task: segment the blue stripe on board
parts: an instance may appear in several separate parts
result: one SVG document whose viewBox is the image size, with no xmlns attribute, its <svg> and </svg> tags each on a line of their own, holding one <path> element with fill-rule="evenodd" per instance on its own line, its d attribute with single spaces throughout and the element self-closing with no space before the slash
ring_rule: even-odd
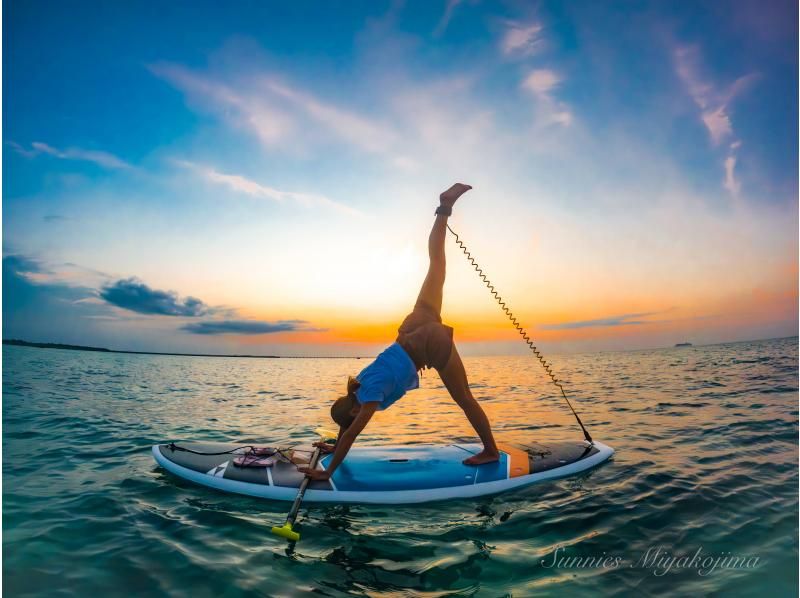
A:
<svg viewBox="0 0 800 598">
<path fill-rule="evenodd" d="M 462 460 L 467 456 L 464 451 L 473 452 L 471 445 L 456 446 L 452 445 L 417 445 L 390 447 L 365 447 L 352 450 L 333 475 L 333 482 L 339 491 L 376 491 L 428 489 L 469 485 L 478 483 L 506 479 L 507 457 L 503 452 L 500 462 L 475 467 L 463 465 Z M 321 461 L 326 468 L 332 456 L 328 455 Z M 481 447 L 475 446 L 476 451 Z"/>
</svg>

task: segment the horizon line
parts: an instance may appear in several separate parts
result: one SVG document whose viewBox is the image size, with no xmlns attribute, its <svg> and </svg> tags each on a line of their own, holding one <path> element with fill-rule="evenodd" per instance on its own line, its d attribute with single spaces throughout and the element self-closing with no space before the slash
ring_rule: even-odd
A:
<svg viewBox="0 0 800 598">
<path fill-rule="evenodd" d="M 241 354 L 182 353 L 159 351 L 139 351 L 88 346 L 65 343 L 45 342 L 35 342 L 18 339 L 3 339 L 1 344 L 11 346 L 20 346 L 32 348 L 52 349 L 106 353 L 192 357 L 240 358 L 253 359 L 370 359 L 376 356 L 344 355 L 340 356 L 266 355 Z M 677 345 L 639 349 L 622 349 L 579 352 L 573 354 L 610 353 L 645 351 L 681 348 L 708 347 L 722 345 L 799 338 L 798 335 L 765 338 L 737 340 L 695 345 L 691 343 L 687 346 L 682 347 Z M 478 357 L 495 356 L 520 356 L 525 353 L 515 353 L 503 355 L 484 355 Z"/>
</svg>

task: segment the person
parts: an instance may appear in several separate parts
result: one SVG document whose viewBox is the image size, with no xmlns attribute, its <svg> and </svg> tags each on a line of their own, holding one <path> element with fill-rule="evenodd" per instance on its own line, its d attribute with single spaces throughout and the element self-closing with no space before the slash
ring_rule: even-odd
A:
<svg viewBox="0 0 800 598">
<path fill-rule="evenodd" d="M 410 390 L 419 388 L 418 372 L 424 368 L 435 368 L 450 395 L 462 410 L 483 443 L 483 450 L 463 461 L 466 465 L 478 465 L 499 460 L 499 454 L 487 416 L 470 391 L 465 368 L 453 342 L 453 328 L 442 323 L 441 312 L 446 271 L 445 247 L 446 225 L 455 202 L 472 187 L 458 182 L 442 193 L 428 241 L 429 268 L 413 310 L 404 320 L 399 328 L 397 339 L 355 378 L 348 378 L 347 394 L 336 400 L 331 409 L 331 417 L 340 426 L 336 444 L 314 443 L 325 453 L 333 452 L 333 456 L 325 471 L 306 467 L 298 469 L 313 479 L 328 480 L 345 458 L 357 437 L 361 433 L 376 411 L 388 408 Z"/>
</svg>

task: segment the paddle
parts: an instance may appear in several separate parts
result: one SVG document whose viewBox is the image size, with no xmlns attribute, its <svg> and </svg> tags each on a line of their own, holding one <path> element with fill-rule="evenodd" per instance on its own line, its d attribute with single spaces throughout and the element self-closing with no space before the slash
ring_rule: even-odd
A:
<svg viewBox="0 0 800 598">
<path fill-rule="evenodd" d="M 293 529 L 305 492 L 311 480 L 310 476 L 306 475 L 300 485 L 298 493 L 288 514 L 285 522 L 283 526 L 275 526 L 271 528 L 272 533 L 290 541 L 297 542 L 300 538 L 300 534 Z M 318 446 L 313 453 L 309 465 L 309 469 L 315 469 L 319 459 L 321 451 Z M 337 437 L 326 430 L 317 428 L 316 432 L 320 437 L 321 442 Z"/>
</svg>

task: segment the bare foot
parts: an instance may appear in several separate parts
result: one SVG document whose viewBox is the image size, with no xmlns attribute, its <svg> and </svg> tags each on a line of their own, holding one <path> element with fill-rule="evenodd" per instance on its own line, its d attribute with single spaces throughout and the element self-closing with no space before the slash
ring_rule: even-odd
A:
<svg viewBox="0 0 800 598">
<path fill-rule="evenodd" d="M 498 451 L 492 452 L 485 449 L 479 453 L 475 455 L 462 461 L 463 464 L 468 465 L 479 465 L 493 462 L 498 461 L 500 456 Z"/>
<path fill-rule="evenodd" d="M 447 207 L 452 207 L 460 196 L 473 188 L 469 185 L 460 183 L 456 183 L 447 190 L 440 194 L 440 205 Z"/>
</svg>

